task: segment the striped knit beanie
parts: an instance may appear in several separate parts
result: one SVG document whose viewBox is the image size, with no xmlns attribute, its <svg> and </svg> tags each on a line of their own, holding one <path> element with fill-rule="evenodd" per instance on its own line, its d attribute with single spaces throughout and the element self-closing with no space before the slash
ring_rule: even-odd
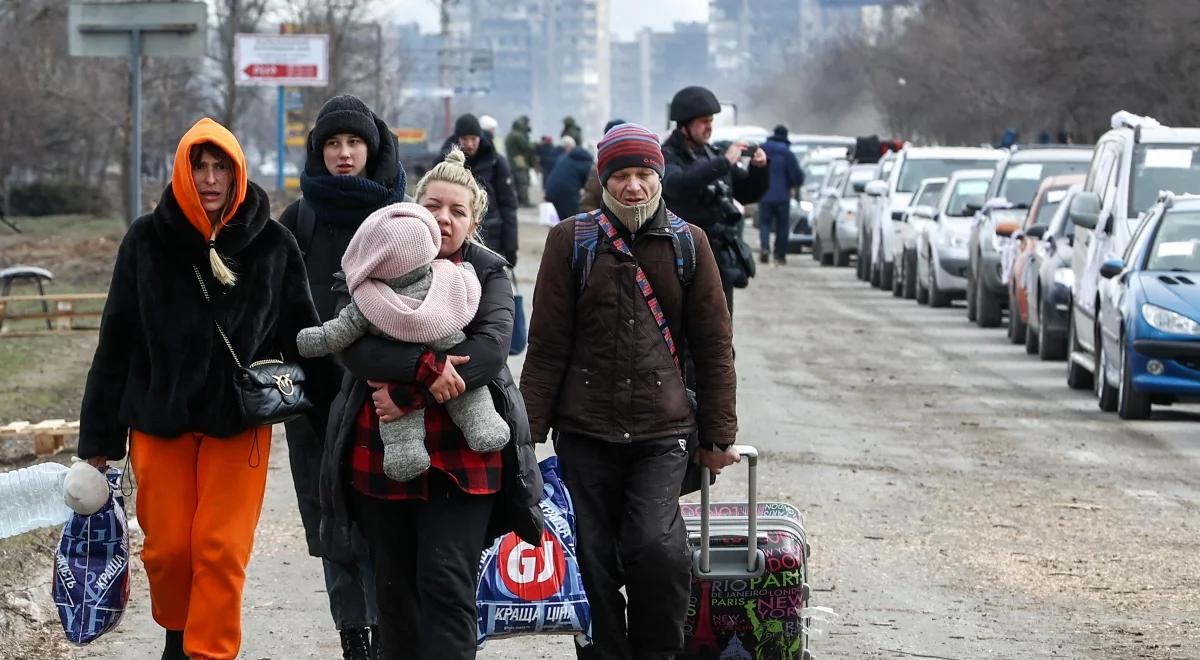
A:
<svg viewBox="0 0 1200 660">
<path fill-rule="evenodd" d="M 613 127 L 598 143 L 597 167 L 600 183 L 604 185 L 613 172 L 628 167 L 644 167 L 652 169 L 662 178 L 665 167 L 664 157 L 656 134 L 644 127 L 636 124 L 628 123 Z"/>
</svg>

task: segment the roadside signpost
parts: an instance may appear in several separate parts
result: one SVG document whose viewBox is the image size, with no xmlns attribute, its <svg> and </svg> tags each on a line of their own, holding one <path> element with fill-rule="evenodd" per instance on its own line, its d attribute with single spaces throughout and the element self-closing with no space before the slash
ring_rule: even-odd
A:
<svg viewBox="0 0 1200 660">
<path fill-rule="evenodd" d="M 289 135 L 286 119 L 288 103 L 285 87 L 324 87 L 328 85 L 328 34 L 287 34 L 237 33 L 235 37 L 235 60 L 236 84 L 244 86 L 276 86 L 278 96 L 277 129 L 278 154 L 276 188 L 283 191 L 285 181 L 284 169 Z"/>
<path fill-rule="evenodd" d="M 85 2 L 70 4 L 68 16 L 69 53 L 73 56 L 129 57 L 131 62 L 131 135 L 130 210 L 134 219 L 141 212 L 141 60 L 142 56 L 199 58 L 205 56 L 207 4 L 202 2 Z"/>
</svg>

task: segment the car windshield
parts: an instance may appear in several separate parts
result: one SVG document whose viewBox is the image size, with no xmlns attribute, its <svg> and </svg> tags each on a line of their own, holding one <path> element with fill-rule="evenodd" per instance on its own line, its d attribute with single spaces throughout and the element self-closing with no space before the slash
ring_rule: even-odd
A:
<svg viewBox="0 0 1200 660">
<path fill-rule="evenodd" d="M 921 181 L 927 178 L 947 177 L 956 170 L 973 169 L 993 169 L 996 161 L 992 159 L 924 159 L 907 158 L 901 170 L 897 188 L 897 192 L 915 192 Z"/>
<path fill-rule="evenodd" d="M 966 208 L 967 204 L 983 205 L 989 183 L 987 179 L 967 179 L 958 181 L 951 193 L 946 208 L 946 214 L 952 216 L 964 216 L 968 215 Z"/>
<path fill-rule="evenodd" d="M 1047 177 L 1065 174 L 1086 173 L 1089 166 L 1089 161 L 1058 162 L 1028 162 L 1012 163 L 1005 172 L 997 196 L 1006 199 L 1015 206 L 1021 208 L 1028 208 L 1035 196 L 1042 181 Z"/>
<path fill-rule="evenodd" d="M 829 163 L 811 163 L 806 165 L 804 169 L 805 181 L 809 184 L 816 184 L 822 182 L 829 168 Z"/>
<path fill-rule="evenodd" d="M 1177 194 L 1190 193 L 1200 193 L 1200 157 L 1197 157 L 1200 146 L 1183 145 L 1143 144 L 1136 147 L 1134 155 L 1134 167 L 1130 183 L 1128 217 L 1133 218 L 1154 204 L 1160 191 L 1167 190 Z"/>
<path fill-rule="evenodd" d="M 937 182 L 925 185 L 919 197 L 914 200 L 912 206 L 934 206 L 940 198 L 942 190 L 944 189 L 945 182 Z"/>
<path fill-rule="evenodd" d="M 1200 243 L 1200 212 L 1192 211 L 1172 212 L 1168 211 L 1160 222 L 1150 250 L 1146 266 L 1146 270 L 1186 271 L 1191 272 L 1200 271 L 1200 252 L 1197 248 Z"/>
<path fill-rule="evenodd" d="M 1037 214 L 1034 218 L 1030 226 L 1048 226 L 1065 197 L 1067 193 L 1067 188 L 1053 189 L 1047 190 L 1041 202 L 1038 207 Z"/>
</svg>

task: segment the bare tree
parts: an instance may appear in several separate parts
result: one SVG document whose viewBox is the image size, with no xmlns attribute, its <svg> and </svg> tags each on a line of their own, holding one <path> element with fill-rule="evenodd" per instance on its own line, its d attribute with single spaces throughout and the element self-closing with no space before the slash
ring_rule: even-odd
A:
<svg viewBox="0 0 1200 660">
<path fill-rule="evenodd" d="M 233 131 L 238 126 L 239 102 L 242 95 L 258 92 L 240 89 L 236 84 L 235 37 L 238 32 L 256 32 L 265 14 L 275 3 L 270 0 L 214 0 L 217 21 L 215 48 L 211 58 L 217 66 L 218 74 L 216 78 L 220 92 L 215 101 L 215 114 L 221 123 Z"/>
</svg>

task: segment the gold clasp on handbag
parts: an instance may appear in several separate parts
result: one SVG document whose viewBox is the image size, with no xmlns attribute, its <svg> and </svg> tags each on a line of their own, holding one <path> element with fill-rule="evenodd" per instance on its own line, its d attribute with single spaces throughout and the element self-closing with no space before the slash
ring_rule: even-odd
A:
<svg viewBox="0 0 1200 660">
<path fill-rule="evenodd" d="M 283 395 L 290 396 L 294 394 L 294 385 L 290 375 L 286 374 L 273 376 L 276 386 Z"/>
</svg>

